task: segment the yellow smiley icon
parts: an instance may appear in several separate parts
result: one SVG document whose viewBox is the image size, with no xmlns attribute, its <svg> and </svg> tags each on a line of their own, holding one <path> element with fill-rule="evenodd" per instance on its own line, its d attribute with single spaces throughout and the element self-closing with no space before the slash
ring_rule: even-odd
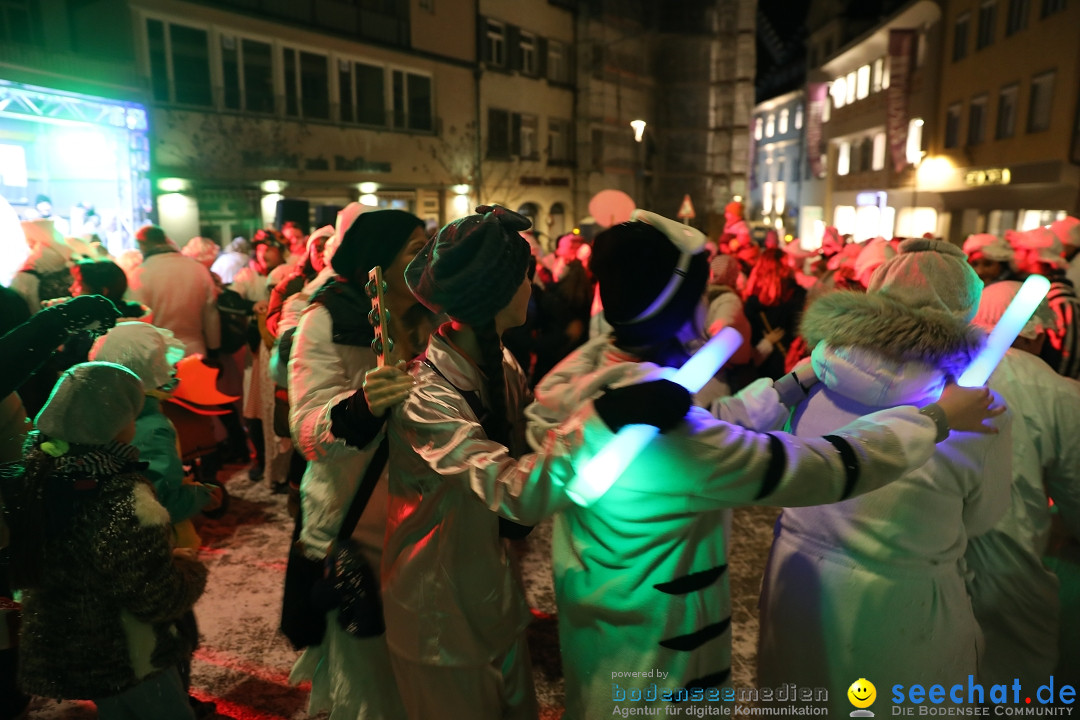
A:
<svg viewBox="0 0 1080 720">
<path fill-rule="evenodd" d="M 872 705 L 876 698 L 876 689 L 874 685 L 864 678 L 860 678 L 849 687 L 847 694 L 849 700 L 854 707 L 864 709 Z"/>
</svg>

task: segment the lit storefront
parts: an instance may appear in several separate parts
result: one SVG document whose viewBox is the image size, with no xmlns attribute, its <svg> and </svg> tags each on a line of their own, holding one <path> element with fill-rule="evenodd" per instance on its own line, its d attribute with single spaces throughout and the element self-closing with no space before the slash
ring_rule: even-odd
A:
<svg viewBox="0 0 1080 720">
<path fill-rule="evenodd" d="M 149 174 L 148 114 L 141 104 L 0 81 L 0 194 L 23 220 L 51 214 L 60 233 L 69 236 L 98 236 L 113 255 L 134 246 L 134 231 L 148 220 L 152 205 Z"/>
</svg>

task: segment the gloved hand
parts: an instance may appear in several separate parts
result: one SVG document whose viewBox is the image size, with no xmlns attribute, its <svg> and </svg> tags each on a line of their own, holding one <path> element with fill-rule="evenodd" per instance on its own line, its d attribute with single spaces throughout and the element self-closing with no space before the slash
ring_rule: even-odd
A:
<svg viewBox="0 0 1080 720">
<path fill-rule="evenodd" d="M 663 433 L 681 423 L 691 406 L 692 397 L 690 392 L 676 383 L 665 379 L 661 379 L 608 390 L 593 402 L 598 415 L 614 433 L 626 425 L 635 424 L 653 425 Z"/>
<path fill-rule="evenodd" d="M 83 295 L 55 306 L 47 311 L 56 311 L 63 316 L 65 329 L 71 334 L 82 330 L 97 331 L 103 332 L 114 325 L 116 320 L 122 316 L 115 305 L 106 297 L 99 295 Z"/>
</svg>

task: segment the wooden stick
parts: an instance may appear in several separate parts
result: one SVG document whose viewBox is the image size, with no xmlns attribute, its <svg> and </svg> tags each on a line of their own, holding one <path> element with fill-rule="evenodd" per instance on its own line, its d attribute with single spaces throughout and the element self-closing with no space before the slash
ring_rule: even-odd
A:
<svg viewBox="0 0 1080 720">
<path fill-rule="evenodd" d="M 759 311 L 759 315 L 765 327 L 766 333 L 772 333 L 773 329 L 768 321 L 764 311 Z M 773 344 L 778 348 L 786 355 L 787 350 L 781 341 L 778 340 Z"/>
</svg>

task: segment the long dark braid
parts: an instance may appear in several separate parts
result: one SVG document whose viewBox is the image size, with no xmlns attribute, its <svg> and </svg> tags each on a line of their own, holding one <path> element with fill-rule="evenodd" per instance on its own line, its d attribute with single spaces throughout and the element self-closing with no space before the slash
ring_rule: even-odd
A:
<svg viewBox="0 0 1080 720">
<path fill-rule="evenodd" d="M 487 378 L 488 416 L 483 424 L 488 438 L 510 448 L 510 425 L 508 414 L 502 345 L 493 320 L 481 325 L 473 326 L 473 331 L 480 351 L 479 366 Z"/>
</svg>

